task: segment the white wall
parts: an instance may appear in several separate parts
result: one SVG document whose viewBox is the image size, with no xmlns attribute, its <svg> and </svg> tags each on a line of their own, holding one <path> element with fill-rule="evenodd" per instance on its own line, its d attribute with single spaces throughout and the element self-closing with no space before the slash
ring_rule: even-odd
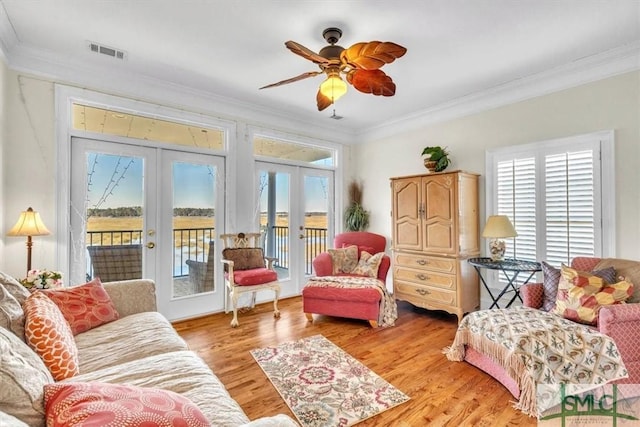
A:
<svg viewBox="0 0 640 427">
<path fill-rule="evenodd" d="M 533 142 L 610 129 L 615 130 L 616 180 L 616 257 L 640 259 L 640 115 L 640 71 L 625 74 L 461 118 L 425 126 L 421 129 L 405 133 L 399 132 L 393 136 L 358 145 L 353 152 L 354 169 L 365 184 L 363 202 L 365 208 L 371 211 L 371 230 L 391 238 L 391 224 L 390 220 L 391 202 L 389 178 L 426 172 L 422 162 L 421 153 L 424 146 L 437 145 L 448 147 L 452 154 L 453 163 L 450 168 L 481 173 L 480 196 L 481 226 L 485 218 L 484 199 L 485 151 L 492 148 Z"/>
</svg>

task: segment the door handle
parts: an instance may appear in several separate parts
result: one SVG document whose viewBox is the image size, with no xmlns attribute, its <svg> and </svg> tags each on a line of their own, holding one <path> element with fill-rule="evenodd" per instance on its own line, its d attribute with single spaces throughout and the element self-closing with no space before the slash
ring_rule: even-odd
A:
<svg viewBox="0 0 640 427">
<path fill-rule="evenodd" d="M 146 245 L 147 248 L 152 249 L 155 247 L 155 243 L 153 242 L 148 242 Z"/>
</svg>

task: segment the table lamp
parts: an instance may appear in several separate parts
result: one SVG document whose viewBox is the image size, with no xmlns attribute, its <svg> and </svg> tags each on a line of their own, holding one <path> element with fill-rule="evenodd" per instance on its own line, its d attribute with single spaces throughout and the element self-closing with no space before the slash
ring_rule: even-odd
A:
<svg viewBox="0 0 640 427">
<path fill-rule="evenodd" d="M 489 217 L 482 233 L 482 237 L 491 238 L 490 243 L 490 247 L 491 257 L 493 261 L 502 261 L 506 250 L 506 245 L 503 238 L 516 237 L 517 233 L 507 215 L 493 215 Z"/>
<path fill-rule="evenodd" d="M 25 211 L 21 212 L 19 219 L 12 229 L 8 230 L 7 236 L 27 236 L 27 272 L 31 270 L 32 236 L 49 235 L 50 231 L 46 227 L 42 221 L 38 212 L 32 211 L 34 210 L 30 207 Z"/>
</svg>

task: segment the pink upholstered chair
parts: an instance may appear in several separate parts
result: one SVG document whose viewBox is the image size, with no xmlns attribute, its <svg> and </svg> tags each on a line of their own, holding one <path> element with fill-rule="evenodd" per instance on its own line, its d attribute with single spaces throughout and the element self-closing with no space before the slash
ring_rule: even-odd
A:
<svg viewBox="0 0 640 427">
<path fill-rule="evenodd" d="M 629 374 L 629 378 L 616 381 L 616 383 L 623 383 L 636 384 L 640 383 L 640 304 L 638 300 L 640 294 L 634 291 L 634 295 L 629 303 L 606 306 L 601 307 L 598 316 L 598 330 L 614 339 Z M 571 263 L 571 267 L 583 271 L 590 271 L 611 266 L 615 268 L 617 275 L 623 276 L 636 286 L 640 286 L 640 261 L 633 261 L 618 259 L 604 259 L 588 257 L 575 257 Z M 502 367 L 488 356 L 477 351 L 467 346 L 465 357 L 466 361 L 490 374 L 500 382 L 518 399 L 520 394 L 516 379 L 512 378 Z M 538 309 L 542 309 L 544 292 L 543 283 L 529 283 L 520 288 L 524 306 Z"/>
<path fill-rule="evenodd" d="M 309 321 L 313 321 L 313 314 L 318 314 L 348 318 L 368 320 L 372 327 L 377 327 L 380 310 L 381 294 L 376 289 L 346 288 L 305 287 L 302 292 L 303 302 L 303 310 Z M 368 232 L 346 232 L 335 236 L 334 243 L 334 248 L 341 248 L 352 245 L 358 246 L 358 257 L 363 250 L 373 254 L 386 251 L 386 240 L 384 236 Z M 327 251 L 318 255 L 313 261 L 313 266 L 316 276 L 333 276 L 333 266 L 332 257 Z M 390 258 L 384 254 L 378 268 L 377 279 L 384 283 L 390 266 Z M 339 273 L 338 276 L 350 276 L 346 273 Z"/>
</svg>

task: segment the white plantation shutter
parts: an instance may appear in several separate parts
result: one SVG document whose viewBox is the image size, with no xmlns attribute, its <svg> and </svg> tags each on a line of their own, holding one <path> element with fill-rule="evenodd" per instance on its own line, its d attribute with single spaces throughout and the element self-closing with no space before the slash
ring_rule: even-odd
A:
<svg viewBox="0 0 640 427">
<path fill-rule="evenodd" d="M 506 240 L 507 246 L 506 257 L 535 261 L 544 260 L 559 267 L 561 263 L 568 264 L 576 256 L 612 256 L 615 245 L 615 203 L 613 199 L 614 189 L 613 132 L 603 132 L 592 134 L 487 151 L 487 207 L 486 216 L 497 214 L 509 216 L 518 234 L 516 238 Z M 602 202 L 603 179 L 607 190 L 607 202 Z M 500 288 L 505 283 L 503 277 L 496 277 L 501 283 Z M 611 171 L 602 175 L 601 171 Z"/>
<path fill-rule="evenodd" d="M 554 265 L 567 264 L 576 256 L 594 256 L 596 252 L 595 230 L 600 228 L 596 221 L 595 209 L 596 189 L 594 183 L 594 150 L 569 152 L 545 156 L 545 193 L 546 207 L 545 211 L 546 231 L 546 261 Z"/>
</svg>

